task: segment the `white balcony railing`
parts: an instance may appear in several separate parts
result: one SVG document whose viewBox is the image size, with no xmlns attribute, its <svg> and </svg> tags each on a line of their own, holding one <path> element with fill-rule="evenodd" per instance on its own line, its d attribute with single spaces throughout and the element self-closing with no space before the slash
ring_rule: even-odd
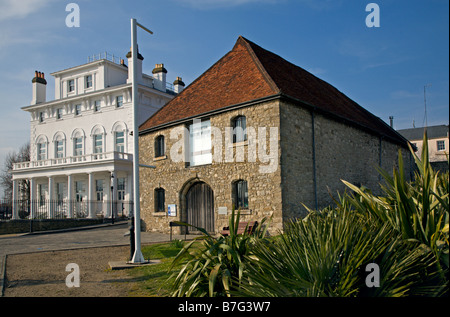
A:
<svg viewBox="0 0 450 317">
<path fill-rule="evenodd" d="M 48 167 L 69 165 L 74 164 L 79 164 L 95 162 L 106 161 L 132 161 L 133 157 L 132 154 L 117 152 L 108 152 L 104 153 L 97 153 L 79 156 L 66 157 L 62 158 L 56 158 L 36 161 L 15 163 L 13 166 L 13 171 L 22 170 L 36 168 Z"/>
</svg>

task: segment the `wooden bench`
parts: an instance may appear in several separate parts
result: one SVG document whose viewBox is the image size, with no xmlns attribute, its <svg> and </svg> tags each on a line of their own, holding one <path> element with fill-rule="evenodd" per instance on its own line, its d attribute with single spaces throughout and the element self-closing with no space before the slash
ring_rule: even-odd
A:
<svg viewBox="0 0 450 317">
<path fill-rule="evenodd" d="M 246 232 L 249 234 L 252 234 L 255 230 L 257 226 L 258 222 L 256 221 L 253 221 L 249 222 L 239 222 L 237 230 L 237 234 L 242 234 Z M 230 230 L 229 227 L 223 227 L 223 230 L 219 233 L 222 234 L 223 236 L 227 236 L 230 234 Z"/>
</svg>

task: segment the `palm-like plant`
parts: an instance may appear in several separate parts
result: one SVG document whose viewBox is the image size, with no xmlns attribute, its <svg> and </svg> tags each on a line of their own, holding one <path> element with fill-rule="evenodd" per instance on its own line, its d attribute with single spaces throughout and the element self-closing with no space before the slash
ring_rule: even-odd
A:
<svg viewBox="0 0 450 317">
<path fill-rule="evenodd" d="M 363 189 L 344 181 L 347 186 L 353 190 L 355 194 L 350 201 L 355 209 L 363 214 L 368 212 L 380 223 L 388 223 L 402 239 L 413 239 L 429 247 L 440 261 L 444 270 L 449 268 L 449 243 L 448 234 L 449 212 L 449 176 L 448 172 L 444 174 L 434 171 L 429 162 L 427 136 L 425 132 L 424 136 L 421 160 L 410 147 L 417 169 L 413 182 L 406 182 L 402 157 L 400 151 L 398 157 L 398 170 L 394 169 L 392 178 L 386 171 L 378 169 L 386 183 L 382 188 L 385 195 L 378 197 Z"/>
<path fill-rule="evenodd" d="M 368 190 L 343 181 L 355 194 L 340 196 L 335 209 L 328 208 L 321 211 L 309 211 L 309 215 L 304 219 L 293 222 L 286 227 L 285 233 L 273 242 L 263 240 L 258 242 L 248 260 L 252 264 L 247 266 L 247 279 L 242 282 L 237 295 L 261 296 L 440 296 L 448 292 L 448 174 L 441 176 L 433 171 L 428 161 L 427 138 L 425 134 L 422 160 L 419 160 L 412 150 L 418 170 L 412 183 L 406 181 L 401 153 L 399 153 L 399 169 L 395 170 L 392 177 L 384 171 L 379 171 L 386 181 L 384 188 L 384 196 L 375 196 Z M 379 287 L 368 288 L 364 280 L 368 273 L 364 270 L 369 263 L 376 263 L 380 269 Z"/>
<path fill-rule="evenodd" d="M 365 217 L 351 209 L 347 196 L 341 199 L 339 208 L 312 212 L 305 219 L 292 222 L 285 228 L 285 233 L 273 241 L 265 240 L 258 241 L 248 259 L 246 278 L 241 281 L 240 286 L 234 295 L 245 296 L 260 296 L 267 297 L 276 296 L 287 297 L 291 296 L 312 297 L 326 296 L 339 297 L 368 296 L 439 296 L 447 283 L 439 273 L 433 253 L 428 249 L 420 247 L 419 242 L 395 239 L 395 230 L 387 224 L 379 226 L 371 216 Z M 379 287 L 371 288 L 366 283 L 367 274 L 366 268 L 369 263 L 375 263 L 380 267 Z"/>
<path fill-rule="evenodd" d="M 200 247 L 195 247 L 196 240 L 192 241 L 182 249 L 173 262 L 169 270 L 180 263 L 184 263 L 180 271 L 173 274 L 170 281 L 175 280 L 171 284 L 171 296 L 208 296 L 212 297 L 221 296 L 230 296 L 230 292 L 238 286 L 243 277 L 246 266 L 245 263 L 245 256 L 250 254 L 250 251 L 255 241 L 265 236 L 267 228 L 265 225 L 266 219 L 263 219 L 254 232 L 250 234 L 246 231 L 242 234 L 237 234 L 240 217 L 240 211 L 236 215 L 233 209 L 229 222 L 230 235 L 226 236 L 213 237 L 202 228 L 198 228 L 203 234 Z"/>
</svg>

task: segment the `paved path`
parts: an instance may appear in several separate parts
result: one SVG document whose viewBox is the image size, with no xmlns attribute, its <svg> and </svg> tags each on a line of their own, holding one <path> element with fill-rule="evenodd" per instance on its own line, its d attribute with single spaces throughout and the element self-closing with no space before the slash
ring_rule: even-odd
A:
<svg viewBox="0 0 450 317">
<path fill-rule="evenodd" d="M 0 297 L 2 294 L 5 267 L 4 262 L 5 256 L 11 254 L 29 253 L 33 252 L 62 250 L 93 247 L 130 245 L 130 236 L 123 236 L 128 230 L 128 223 L 124 222 L 112 225 L 111 224 L 54 232 L 23 234 L 0 236 Z M 170 235 L 158 233 L 141 232 L 141 244 L 170 241 Z M 184 240 L 184 235 L 173 235 L 173 239 Z M 194 237 L 187 235 L 188 239 Z"/>
</svg>

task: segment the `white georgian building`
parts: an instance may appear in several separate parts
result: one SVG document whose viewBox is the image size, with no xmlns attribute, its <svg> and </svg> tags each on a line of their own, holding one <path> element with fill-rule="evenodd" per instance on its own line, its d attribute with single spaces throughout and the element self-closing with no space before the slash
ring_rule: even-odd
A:
<svg viewBox="0 0 450 317">
<path fill-rule="evenodd" d="M 46 81 L 43 73 L 37 71 L 32 81 L 33 93 L 31 105 L 21 108 L 31 115 L 30 153 L 32 161 L 15 164 L 12 171 L 13 185 L 13 217 L 51 218 L 60 217 L 111 217 L 111 207 L 117 213 L 126 213 L 130 210 L 133 193 L 132 167 L 133 139 L 133 118 L 131 82 L 132 78 L 132 53 L 128 53 L 128 68 L 122 59 L 118 64 L 106 54 L 83 65 L 51 73 L 55 80 L 55 101 L 46 101 Z M 143 56 L 138 54 L 139 99 L 138 104 L 139 125 L 183 89 L 184 84 L 178 76 L 173 85 L 166 84 L 166 70 L 163 64 L 156 64 L 152 76 L 142 73 Z M 18 195 L 18 180 L 29 179 L 31 204 L 19 213 L 19 208 L 23 208 Z M 117 207 L 112 207 L 111 201 L 118 202 Z"/>
</svg>

